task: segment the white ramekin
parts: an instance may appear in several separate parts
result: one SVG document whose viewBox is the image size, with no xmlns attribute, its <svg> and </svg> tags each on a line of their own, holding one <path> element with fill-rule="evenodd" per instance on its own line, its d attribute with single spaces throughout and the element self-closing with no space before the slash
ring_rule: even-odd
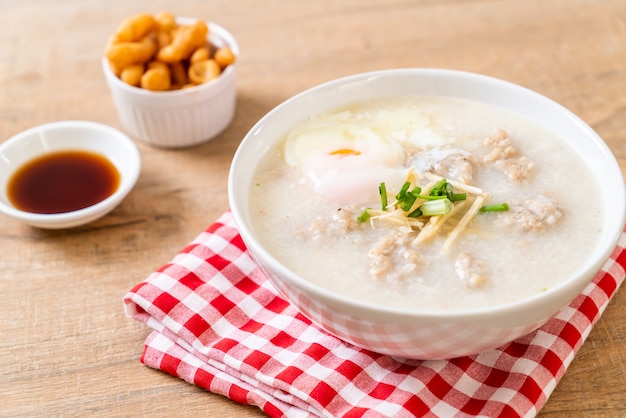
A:
<svg viewBox="0 0 626 418">
<path fill-rule="evenodd" d="M 109 87 L 121 122 L 126 131 L 133 137 L 156 147 L 171 148 L 179 148 L 193 146 L 213 139 L 228 127 L 234 117 L 236 106 L 236 62 L 228 66 L 215 80 L 190 88 L 161 92 L 155 92 L 128 85 L 119 79 L 111 70 L 107 60 L 103 57 L 102 65 L 106 80 Z M 228 46 L 238 58 L 239 48 L 234 37 L 224 28 L 208 21 L 210 43 L 218 47 Z M 178 17 L 177 22 L 181 24 L 192 23 L 195 19 Z"/>
</svg>

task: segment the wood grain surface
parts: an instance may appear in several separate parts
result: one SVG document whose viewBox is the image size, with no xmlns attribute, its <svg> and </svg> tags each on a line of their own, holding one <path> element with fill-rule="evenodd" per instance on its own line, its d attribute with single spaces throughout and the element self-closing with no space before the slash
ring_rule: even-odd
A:
<svg viewBox="0 0 626 418">
<path fill-rule="evenodd" d="M 121 299 L 125 292 L 163 264 L 227 209 L 227 173 L 232 156 L 244 134 L 262 115 L 287 98 L 319 83 L 358 72 L 397 67 L 439 67 L 477 72 L 506 79 L 535 90 L 563 104 L 589 123 L 606 141 L 626 172 L 626 0 L 321 0 L 317 1 L 257 0 L 133 0 L 0 0 L 0 142 L 29 127 L 52 121 L 76 119 L 97 121 L 122 129 L 99 65 L 106 39 L 122 19 L 138 12 L 168 10 L 177 15 L 208 19 L 227 27 L 240 43 L 237 114 L 231 126 L 214 141 L 183 151 L 157 149 L 138 142 L 143 164 L 140 179 L 131 194 L 111 214 L 86 226 L 64 231 L 37 230 L 0 215 L 0 416 L 15 417 L 44 416 L 182 416 L 263 417 L 257 408 L 243 406 L 141 365 L 139 359 L 148 328 L 124 316 Z M 543 417 L 626 417 L 626 293 L 621 289 L 607 309 L 539 416 Z"/>
</svg>

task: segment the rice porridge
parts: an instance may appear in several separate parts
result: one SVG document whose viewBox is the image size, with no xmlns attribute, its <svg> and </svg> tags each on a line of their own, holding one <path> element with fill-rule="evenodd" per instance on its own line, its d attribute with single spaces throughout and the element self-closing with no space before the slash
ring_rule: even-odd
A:
<svg viewBox="0 0 626 418">
<path fill-rule="evenodd" d="M 250 193 L 250 210 L 254 231 L 263 245 L 292 271 L 319 285 L 348 297 L 380 305 L 419 310 L 448 310 L 485 308 L 526 298 L 554 286 L 578 268 L 598 239 L 602 213 L 596 183 L 581 157 L 557 136 L 508 111 L 485 104 L 463 99 L 421 96 L 380 99 L 354 104 L 301 122 L 261 158 Z"/>
</svg>

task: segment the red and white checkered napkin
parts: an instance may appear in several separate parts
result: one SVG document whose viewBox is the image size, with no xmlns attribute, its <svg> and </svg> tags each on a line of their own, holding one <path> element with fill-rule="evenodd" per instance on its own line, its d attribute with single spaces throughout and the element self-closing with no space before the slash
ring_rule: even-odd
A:
<svg viewBox="0 0 626 418">
<path fill-rule="evenodd" d="M 241 403 L 256 405 L 271 416 L 303 417 L 454 416 L 534 416 L 545 403 L 624 278 L 626 234 L 622 234 L 619 246 L 592 283 L 573 302 L 537 331 L 502 347 L 473 356 L 444 361 L 412 361 L 393 358 L 357 348 L 326 333 L 311 323 L 280 296 L 247 253 L 229 211 L 164 266 L 135 287 L 124 298 L 126 313 L 155 329 L 146 341 L 142 362 Z"/>
</svg>

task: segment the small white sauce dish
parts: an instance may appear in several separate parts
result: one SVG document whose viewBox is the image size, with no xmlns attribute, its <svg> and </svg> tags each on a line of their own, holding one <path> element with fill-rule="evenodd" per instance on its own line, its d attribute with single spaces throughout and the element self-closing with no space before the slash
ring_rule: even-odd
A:
<svg viewBox="0 0 626 418">
<path fill-rule="evenodd" d="M 17 134 L 0 144 L 0 212 L 15 219 L 32 226 L 47 229 L 62 229 L 75 227 L 89 223 L 105 215 L 118 206 L 135 185 L 140 172 L 141 163 L 139 151 L 133 141 L 125 134 L 109 126 L 93 122 L 83 121 L 60 121 L 34 127 Z M 8 185 L 15 172 L 29 162 L 41 156 L 62 151 L 81 151 L 99 154 L 113 164 L 119 173 L 119 185 L 110 196 L 88 207 L 67 212 L 48 214 L 23 211 L 14 206 L 8 196 Z"/>
</svg>

